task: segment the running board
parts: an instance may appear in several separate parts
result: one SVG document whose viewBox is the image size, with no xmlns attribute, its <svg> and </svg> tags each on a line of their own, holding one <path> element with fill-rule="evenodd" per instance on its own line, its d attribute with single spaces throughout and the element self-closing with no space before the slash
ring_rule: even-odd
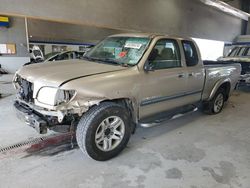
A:
<svg viewBox="0 0 250 188">
<path fill-rule="evenodd" d="M 184 116 L 197 111 L 198 109 L 198 107 L 194 107 L 194 106 L 188 110 L 186 108 L 184 111 L 170 115 L 169 114 L 165 114 L 165 117 L 164 117 L 157 119 L 153 119 L 155 120 L 144 122 L 146 121 L 139 122 L 139 124 L 141 127 L 148 128 L 160 125 L 165 122 L 173 120 Z M 152 119 L 151 117 L 150 119 Z"/>
</svg>

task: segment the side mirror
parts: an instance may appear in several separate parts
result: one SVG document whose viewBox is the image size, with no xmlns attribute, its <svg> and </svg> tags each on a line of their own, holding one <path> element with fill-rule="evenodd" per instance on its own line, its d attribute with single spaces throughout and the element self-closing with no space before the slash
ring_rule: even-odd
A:
<svg viewBox="0 0 250 188">
<path fill-rule="evenodd" d="M 154 66 L 150 63 L 148 62 L 150 61 L 147 61 L 144 66 L 144 70 L 147 72 L 152 71 L 154 71 Z"/>
</svg>

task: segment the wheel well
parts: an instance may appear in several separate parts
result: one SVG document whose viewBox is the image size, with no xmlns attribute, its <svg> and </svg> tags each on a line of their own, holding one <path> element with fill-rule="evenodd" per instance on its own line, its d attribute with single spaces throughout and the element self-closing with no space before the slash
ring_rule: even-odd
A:
<svg viewBox="0 0 250 188">
<path fill-rule="evenodd" d="M 118 98 L 120 99 L 106 100 L 101 102 L 113 102 L 119 104 L 123 106 L 127 109 L 130 116 L 132 120 L 131 131 L 133 135 L 135 133 L 136 125 L 138 120 L 137 116 L 137 112 L 135 108 L 134 107 L 132 100 L 127 98 Z"/>
<path fill-rule="evenodd" d="M 114 102 L 123 106 L 127 109 L 128 109 L 128 110 L 130 114 L 134 121 L 134 114 L 135 110 L 133 106 L 132 100 L 131 100 L 127 98 L 119 98 L 121 99 L 115 99 L 110 101 L 113 102 Z"/>
<path fill-rule="evenodd" d="M 230 82 L 226 82 L 222 84 L 219 88 L 219 89 L 223 89 L 225 91 L 226 99 L 225 101 L 227 101 L 229 97 L 230 89 L 231 91 L 231 86 Z"/>
</svg>

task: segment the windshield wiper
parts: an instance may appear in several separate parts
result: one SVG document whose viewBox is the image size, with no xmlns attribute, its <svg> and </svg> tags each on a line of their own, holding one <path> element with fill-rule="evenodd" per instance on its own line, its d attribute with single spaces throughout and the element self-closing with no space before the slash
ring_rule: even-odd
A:
<svg viewBox="0 0 250 188">
<path fill-rule="evenodd" d="M 99 59 L 87 56 L 83 56 L 82 59 L 85 59 L 91 61 L 101 61 Z"/>
<path fill-rule="evenodd" d="M 110 64 L 119 65 L 123 64 L 121 63 L 120 63 L 112 59 L 106 58 L 102 59 L 99 60 L 105 62 L 106 62 Z"/>
<path fill-rule="evenodd" d="M 130 67 L 134 65 L 132 65 L 127 63 L 123 63 L 116 61 L 112 59 L 107 58 L 105 59 L 100 59 L 100 61 L 106 62 L 110 64 L 119 65 L 125 67 Z"/>
<path fill-rule="evenodd" d="M 82 58 L 90 61 L 91 61 L 106 62 L 112 64 L 119 64 L 119 63 L 111 59 L 107 58 L 98 58 L 86 56 L 85 56 Z"/>
<path fill-rule="evenodd" d="M 96 58 L 85 56 L 83 58 L 88 60 L 90 61 L 94 61 L 98 62 L 111 64 L 114 65 L 118 65 L 126 67 L 132 66 L 131 65 L 123 63 L 120 63 L 114 60 L 115 59 L 105 58 Z"/>
</svg>

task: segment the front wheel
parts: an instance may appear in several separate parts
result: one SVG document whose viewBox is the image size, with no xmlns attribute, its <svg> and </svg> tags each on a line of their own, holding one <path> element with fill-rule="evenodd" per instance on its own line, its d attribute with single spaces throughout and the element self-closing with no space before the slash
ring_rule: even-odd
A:
<svg viewBox="0 0 250 188">
<path fill-rule="evenodd" d="M 130 118 L 128 113 L 126 109 L 122 106 L 118 104 L 110 102 L 104 102 L 99 105 L 92 108 L 86 113 L 83 115 L 77 127 L 76 134 L 77 142 L 82 152 L 86 154 L 90 157 L 96 160 L 101 161 L 109 160 L 119 154 L 126 146 L 129 140 L 131 131 L 130 128 Z"/>
<path fill-rule="evenodd" d="M 224 106 L 225 100 L 226 100 L 225 93 L 224 89 L 220 88 L 216 93 L 212 99 L 204 104 L 203 107 L 203 111 L 206 113 L 211 115 L 220 113 L 222 110 Z"/>
</svg>

